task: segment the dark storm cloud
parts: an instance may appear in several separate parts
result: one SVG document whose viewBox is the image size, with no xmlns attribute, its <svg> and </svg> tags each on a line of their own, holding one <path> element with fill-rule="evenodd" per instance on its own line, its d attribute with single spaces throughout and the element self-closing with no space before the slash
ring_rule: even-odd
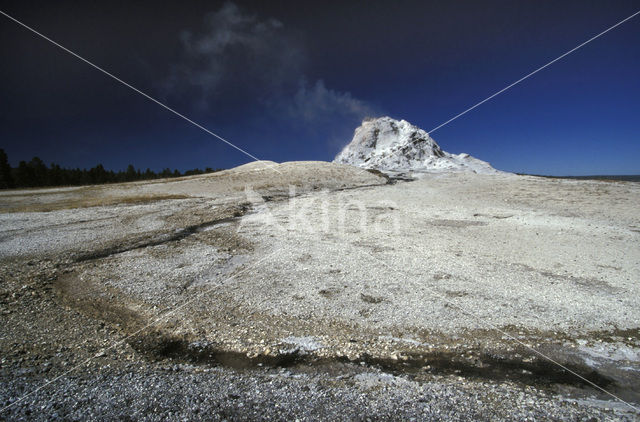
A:
<svg viewBox="0 0 640 422">
<path fill-rule="evenodd" d="M 201 110 L 210 111 L 228 104 L 239 104 L 243 107 L 259 107 L 268 110 L 270 114 L 279 119 L 289 119 L 311 125 L 337 119 L 359 119 L 372 113 L 371 107 L 349 93 L 327 88 L 322 80 L 311 82 L 305 75 L 305 68 L 308 64 L 304 46 L 279 20 L 268 18 L 264 19 L 243 10 L 233 3 L 226 3 L 221 9 L 206 18 L 206 30 L 202 33 L 186 32 L 182 34 L 182 60 L 173 69 L 167 84 L 167 95 L 183 100 L 195 98 L 196 106 Z"/>
</svg>

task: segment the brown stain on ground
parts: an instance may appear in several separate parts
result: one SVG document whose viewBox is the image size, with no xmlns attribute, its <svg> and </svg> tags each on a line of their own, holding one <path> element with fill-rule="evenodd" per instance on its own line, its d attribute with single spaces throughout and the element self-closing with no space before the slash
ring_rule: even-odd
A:
<svg viewBox="0 0 640 422">
<path fill-rule="evenodd" d="M 46 212 L 70 209 L 120 205 L 136 205 L 153 203 L 159 201 L 183 199 L 187 199 L 192 197 L 186 195 L 164 194 L 154 194 L 152 195 L 142 195 L 114 197 L 105 197 L 101 196 L 64 199 L 57 201 L 45 203 L 36 203 L 21 205 L 14 205 L 0 206 L 0 213 L 39 212 Z"/>
<path fill-rule="evenodd" d="M 584 377 L 580 378 L 508 339 L 495 330 L 471 330 L 459 337 L 454 338 L 438 333 L 423 331 L 410 334 L 422 344 L 404 344 L 393 341 L 391 348 L 375 349 L 376 335 L 336 321 L 310 320 L 301 322 L 253 311 L 250 316 L 255 333 L 242 331 L 246 326 L 249 311 L 223 297 L 216 314 L 198 315 L 191 312 L 207 304 L 194 304 L 196 309 L 186 310 L 186 321 L 157 321 L 162 313 L 111 288 L 81 278 L 81 270 L 63 274 L 54 284 L 62 302 L 90 317 L 115 325 L 127 336 L 126 342 L 142 355 L 153 360 L 168 359 L 202 365 L 221 366 L 239 369 L 250 369 L 262 366 L 283 367 L 303 366 L 325 368 L 351 362 L 380 369 L 389 373 L 422 377 L 437 375 L 463 376 L 471 379 L 504 380 L 545 387 L 557 385 L 569 385 L 582 388 L 591 388 L 590 382 L 614 391 L 618 388 L 614 380 L 592 368 L 578 362 L 564 362 L 565 366 Z M 253 346 L 246 336 L 256 337 L 263 328 L 273 334 L 274 338 L 265 337 L 267 345 L 286 331 L 297 332 L 310 332 L 324 325 L 333 340 L 365 348 L 351 356 L 330 352 L 334 349 L 329 346 L 329 353 L 306 352 L 295 348 L 272 347 L 271 352 L 248 352 Z M 542 341 L 545 352 L 568 341 L 571 337 L 562 333 L 541 332 L 508 326 L 501 330 L 534 345 Z M 588 337 L 612 341 L 627 338 L 639 339 L 638 329 L 591 332 Z M 234 345 L 228 342 L 231 337 L 241 334 L 240 342 Z M 205 337 L 200 330 L 210 326 L 217 327 Z M 284 329 L 282 333 L 272 332 L 274 326 Z"/>
<path fill-rule="evenodd" d="M 90 280 L 83 279 L 74 271 L 61 276 L 55 281 L 54 286 L 63 305 L 69 306 L 92 318 L 113 324 L 125 332 L 134 332 L 144 327 L 147 320 L 147 315 L 143 309 L 147 306 L 126 297 L 118 290 L 94 282 Z"/>
</svg>

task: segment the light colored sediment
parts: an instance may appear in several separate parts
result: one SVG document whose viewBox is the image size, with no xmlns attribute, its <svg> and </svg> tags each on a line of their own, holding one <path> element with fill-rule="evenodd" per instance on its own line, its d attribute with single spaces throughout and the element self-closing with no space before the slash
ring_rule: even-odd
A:
<svg viewBox="0 0 640 422">
<path fill-rule="evenodd" d="M 92 317 L 119 324 L 124 333 L 133 332 L 179 304 L 171 317 L 131 344 L 136 350 L 156 353 L 154 341 L 179 341 L 184 350 L 228 352 L 256 360 L 300 356 L 307 361 L 345 358 L 369 365 L 424 365 L 422 383 L 448 359 L 464 371 L 479 370 L 480 376 L 499 377 L 496 373 L 481 370 L 504 359 L 534 374 L 521 382 L 532 382 L 546 362 L 522 344 L 526 344 L 578 370 L 594 370 L 630 392 L 624 398 L 636 401 L 640 390 L 639 281 L 640 277 L 640 186 L 636 183 L 546 179 L 505 174 L 491 175 L 458 174 L 428 175 L 419 180 L 385 185 L 386 179 L 362 170 L 330 163 L 258 163 L 230 171 L 172 181 L 98 187 L 88 196 L 112 198 L 156 197 L 148 202 L 51 211 L 1 214 L 0 250 L 4 263 L 65 256 L 54 285 L 61 303 Z M 87 190 L 68 190 L 52 192 L 25 192 L 0 195 L 3 208 L 78 203 Z"/>
</svg>

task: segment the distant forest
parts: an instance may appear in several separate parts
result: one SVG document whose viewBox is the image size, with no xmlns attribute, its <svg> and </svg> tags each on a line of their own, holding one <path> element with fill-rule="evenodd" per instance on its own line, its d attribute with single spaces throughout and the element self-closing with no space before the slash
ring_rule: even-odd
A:
<svg viewBox="0 0 640 422">
<path fill-rule="evenodd" d="M 212 173 L 224 169 L 213 169 L 208 167 L 203 170 L 197 168 L 180 173 L 180 171 L 167 168 L 157 173 L 148 168 L 143 171 L 130 164 L 125 171 L 106 170 L 101 163 L 90 169 L 65 169 L 54 163 L 47 167 L 39 157 L 33 157 L 30 162 L 20 161 L 17 167 L 13 168 L 9 165 L 8 157 L 4 150 L 0 148 L 0 189 L 36 187 L 71 186 L 115 183 L 166 178 Z"/>
</svg>

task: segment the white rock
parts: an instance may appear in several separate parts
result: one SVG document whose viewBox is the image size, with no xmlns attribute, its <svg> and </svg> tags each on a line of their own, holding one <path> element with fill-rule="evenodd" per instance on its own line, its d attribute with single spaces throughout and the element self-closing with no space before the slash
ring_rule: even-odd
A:
<svg viewBox="0 0 640 422">
<path fill-rule="evenodd" d="M 334 158 L 334 163 L 347 164 L 363 168 L 376 169 L 392 175 L 408 175 L 417 176 L 421 173 L 446 172 L 469 172 L 485 174 L 492 174 L 501 173 L 486 162 L 475 158 L 466 153 L 452 154 L 442 150 L 438 144 L 430 137 L 428 133 L 404 120 L 400 121 L 387 117 L 366 120 L 356 129 L 352 141 Z"/>
</svg>

